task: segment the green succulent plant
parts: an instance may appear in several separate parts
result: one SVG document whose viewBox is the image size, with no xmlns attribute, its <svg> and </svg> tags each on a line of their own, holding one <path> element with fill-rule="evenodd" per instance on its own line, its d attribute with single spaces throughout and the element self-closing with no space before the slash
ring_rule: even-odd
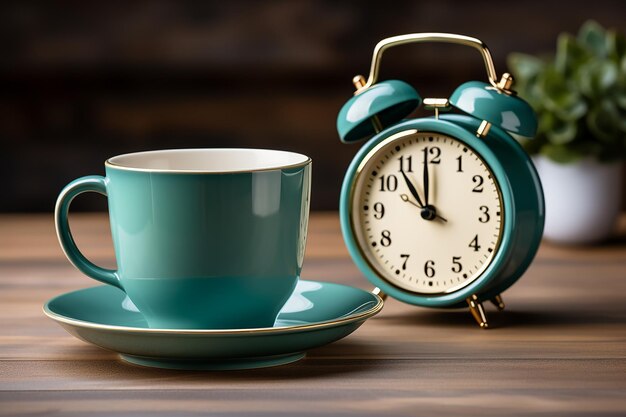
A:
<svg viewBox="0 0 626 417">
<path fill-rule="evenodd" d="M 508 56 L 508 65 L 516 81 L 515 88 L 520 96 L 528 101 L 538 116 L 538 131 L 534 140 L 521 140 L 524 147 L 532 154 L 540 153 L 557 162 L 568 163 L 589 155 L 601 161 L 612 161 L 626 158 L 626 39 L 622 33 L 605 29 L 595 21 L 588 21 L 582 25 L 577 36 L 562 32 L 558 37 L 555 55 L 535 56 L 515 52 Z"/>
</svg>

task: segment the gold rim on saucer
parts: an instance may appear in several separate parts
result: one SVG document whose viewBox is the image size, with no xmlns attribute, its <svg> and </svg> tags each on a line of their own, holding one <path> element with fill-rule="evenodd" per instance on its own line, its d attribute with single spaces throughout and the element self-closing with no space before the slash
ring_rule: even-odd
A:
<svg viewBox="0 0 626 417">
<path fill-rule="evenodd" d="M 331 327 L 348 323 L 364 320 L 375 315 L 380 312 L 384 305 L 383 299 L 376 294 L 370 292 L 376 299 L 376 304 L 371 308 L 357 315 L 351 316 L 308 324 L 290 326 L 255 328 L 229 329 L 163 329 L 141 328 L 100 324 L 95 323 L 82 320 L 72 319 L 52 312 L 48 307 L 49 303 L 57 297 L 47 301 L 43 307 L 44 314 L 55 321 L 85 328 L 89 328 L 116 331 L 122 331 L 140 333 L 165 334 L 184 334 L 207 335 L 236 335 L 244 333 L 287 333 L 320 328 Z"/>
</svg>

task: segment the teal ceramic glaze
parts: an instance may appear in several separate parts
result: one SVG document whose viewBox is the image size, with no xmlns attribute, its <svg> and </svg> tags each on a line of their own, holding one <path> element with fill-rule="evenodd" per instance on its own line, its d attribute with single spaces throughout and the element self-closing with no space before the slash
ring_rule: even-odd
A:
<svg viewBox="0 0 626 417">
<path fill-rule="evenodd" d="M 461 85 L 454 91 L 449 100 L 451 105 L 478 119 L 487 121 L 507 131 L 528 137 L 532 137 L 536 134 L 537 124 L 536 117 L 530 105 L 515 95 L 502 93 L 487 83 L 476 81 L 470 81 Z"/>
<path fill-rule="evenodd" d="M 415 89 L 407 83 L 397 80 L 387 80 L 374 85 L 353 97 L 341 108 L 337 120 L 337 128 L 340 138 L 344 142 L 354 142 L 371 136 L 376 132 L 371 119 L 373 115 L 377 117 L 380 124 L 383 128 L 400 121 L 418 107 L 421 103 L 421 98 Z"/>
<path fill-rule="evenodd" d="M 438 119 L 426 118 L 407 120 L 388 128 L 368 141 L 358 152 L 347 171 L 342 187 L 340 203 L 340 217 L 343 236 L 354 262 L 370 282 L 392 297 L 411 304 L 433 307 L 461 307 L 466 305 L 465 299 L 474 293 L 483 301 L 499 294 L 512 285 L 527 268 L 537 251 L 542 235 L 545 211 L 542 189 L 537 173 L 528 155 L 512 137 L 496 126 L 492 127 L 488 136 L 483 139 L 478 138 L 475 133 L 481 121 L 472 117 L 460 115 L 445 115 Z M 351 203 L 350 196 L 357 170 L 363 159 L 374 147 L 390 136 L 407 129 L 416 129 L 420 131 L 439 132 L 456 138 L 474 149 L 490 167 L 500 185 L 506 217 L 501 244 L 489 266 L 477 280 L 455 292 L 436 296 L 411 293 L 394 286 L 381 278 L 369 265 L 359 250 L 350 222 Z"/>
<path fill-rule="evenodd" d="M 69 184 L 59 195 L 55 217 L 60 243 L 71 262 L 86 275 L 119 288 L 126 292 L 145 317 L 149 325 L 156 328 L 231 328 L 272 326 L 279 311 L 294 289 L 302 267 L 309 208 L 311 160 L 301 154 L 299 162 L 288 166 L 274 165 L 260 169 L 247 169 L 244 162 L 242 170 L 165 169 L 159 168 L 175 152 L 189 152 L 189 166 L 202 165 L 202 157 L 212 152 L 223 152 L 215 162 L 218 166 L 223 158 L 232 158 L 235 165 L 244 157 L 243 152 L 253 152 L 248 156 L 254 166 L 263 166 L 263 158 L 272 158 L 281 151 L 237 150 L 154 151 L 154 168 L 132 168 L 115 162 L 128 156 L 111 158 L 106 164 L 106 177 L 94 176 L 80 178 Z M 88 190 L 107 195 L 111 229 L 118 269 L 114 271 L 101 268 L 88 261 L 78 250 L 70 233 L 67 217 L 70 202 L 77 195 Z"/>
<path fill-rule="evenodd" d="M 183 330 L 150 328 L 143 316 L 123 292 L 111 286 L 99 286 L 63 294 L 48 301 L 44 307 L 44 312 L 73 335 L 82 340 L 119 353 L 124 360 L 140 365 L 176 369 L 245 369 L 277 365 L 292 362 L 303 357 L 307 350 L 336 341 L 352 333 L 368 318 L 378 313 L 384 304 L 380 298 L 368 292 L 352 287 L 336 284 L 301 280 L 280 313 L 273 327 L 265 328 L 226 330 Z"/>
</svg>

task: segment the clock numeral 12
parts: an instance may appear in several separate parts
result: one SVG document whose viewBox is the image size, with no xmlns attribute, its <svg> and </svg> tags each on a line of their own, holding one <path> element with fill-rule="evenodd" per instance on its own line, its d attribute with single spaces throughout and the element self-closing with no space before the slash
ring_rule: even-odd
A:
<svg viewBox="0 0 626 417">
<path fill-rule="evenodd" d="M 434 164 L 440 164 L 441 149 L 438 147 L 425 147 L 422 151 L 424 155 L 423 162 L 425 164 L 429 163 Z M 429 155 L 430 153 L 431 157 L 430 161 L 427 160 L 428 153 Z"/>
</svg>

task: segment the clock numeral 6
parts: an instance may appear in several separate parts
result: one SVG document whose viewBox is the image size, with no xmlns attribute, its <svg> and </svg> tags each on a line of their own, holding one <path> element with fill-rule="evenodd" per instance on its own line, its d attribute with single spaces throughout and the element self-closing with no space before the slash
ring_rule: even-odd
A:
<svg viewBox="0 0 626 417">
<path fill-rule="evenodd" d="M 479 222 L 483 223 L 487 223 L 490 219 L 489 211 L 488 207 L 483 205 L 479 208 L 482 213 L 482 215 L 478 218 Z"/>
<path fill-rule="evenodd" d="M 426 276 L 426 277 L 431 278 L 435 276 L 435 268 L 434 270 L 435 262 L 432 260 L 427 260 L 424 267 L 424 272 Z"/>
<path fill-rule="evenodd" d="M 478 243 L 478 235 L 475 235 L 475 236 L 472 240 L 468 246 L 474 249 L 475 253 L 477 250 L 478 252 L 481 247 Z"/>
<path fill-rule="evenodd" d="M 463 268 L 461 262 L 460 264 L 461 256 L 453 256 L 452 261 L 453 265 L 451 269 L 453 273 L 459 273 L 461 272 Z"/>
<path fill-rule="evenodd" d="M 482 176 L 478 175 L 474 175 L 472 179 L 473 183 L 475 183 L 476 184 L 472 191 L 474 192 L 478 192 L 482 193 L 483 191 L 483 186 L 484 180 Z"/>
<path fill-rule="evenodd" d="M 381 236 L 380 243 L 383 247 L 387 247 L 391 245 L 392 241 L 391 242 L 390 231 L 388 230 L 384 230 L 381 232 Z"/>
<path fill-rule="evenodd" d="M 398 185 L 398 181 L 396 176 L 394 175 L 390 175 L 386 176 L 382 174 L 380 178 L 379 176 L 380 186 L 380 191 L 392 191 L 390 192 L 396 191 Z"/>
<path fill-rule="evenodd" d="M 376 202 L 373 207 L 375 212 L 374 217 L 377 219 L 381 219 L 384 217 L 385 213 L 385 208 L 383 204 L 379 202 Z"/>
</svg>

